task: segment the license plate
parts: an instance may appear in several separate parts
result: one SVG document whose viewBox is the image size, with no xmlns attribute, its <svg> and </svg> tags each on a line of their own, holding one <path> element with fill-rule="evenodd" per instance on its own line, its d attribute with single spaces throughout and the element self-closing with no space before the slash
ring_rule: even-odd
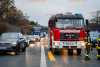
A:
<svg viewBox="0 0 100 67">
<path fill-rule="evenodd" d="M 75 42 L 66 42 L 65 41 L 64 46 L 77 46 Z"/>
<path fill-rule="evenodd" d="M 64 46 L 68 46 L 67 42 L 64 42 Z"/>
</svg>

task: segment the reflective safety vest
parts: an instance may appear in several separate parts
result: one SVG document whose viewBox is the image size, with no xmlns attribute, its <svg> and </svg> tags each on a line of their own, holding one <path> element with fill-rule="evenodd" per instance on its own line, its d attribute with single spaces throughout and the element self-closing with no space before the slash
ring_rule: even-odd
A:
<svg viewBox="0 0 100 67">
<path fill-rule="evenodd" d="M 100 45 L 99 47 L 97 44 L 96 49 L 100 49 Z"/>
<path fill-rule="evenodd" d="M 91 48 L 91 44 L 90 43 L 86 43 L 86 45 L 85 45 L 87 49 L 90 48 Z"/>
<path fill-rule="evenodd" d="M 97 59 L 98 57 L 99 59 L 100 55 L 97 55 Z"/>
</svg>

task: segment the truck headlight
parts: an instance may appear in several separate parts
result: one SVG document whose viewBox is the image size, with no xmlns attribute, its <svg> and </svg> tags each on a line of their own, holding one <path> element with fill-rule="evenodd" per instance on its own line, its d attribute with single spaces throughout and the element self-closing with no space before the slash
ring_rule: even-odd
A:
<svg viewBox="0 0 100 67">
<path fill-rule="evenodd" d="M 52 43 L 56 46 L 59 46 L 61 44 L 59 42 L 55 41 Z"/>
<path fill-rule="evenodd" d="M 81 43 L 84 48 L 85 46 L 85 42 L 83 40 Z"/>
<path fill-rule="evenodd" d="M 77 48 L 80 48 L 85 47 L 85 42 L 84 41 L 80 41 L 78 42 L 77 43 Z"/>
</svg>

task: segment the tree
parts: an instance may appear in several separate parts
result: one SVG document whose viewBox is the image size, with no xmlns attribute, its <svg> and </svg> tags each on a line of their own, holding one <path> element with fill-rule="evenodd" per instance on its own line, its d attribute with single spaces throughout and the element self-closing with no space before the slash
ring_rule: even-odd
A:
<svg viewBox="0 0 100 67">
<path fill-rule="evenodd" d="M 11 7 L 8 13 L 8 15 L 7 19 L 10 24 L 15 24 L 13 25 L 17 24 L 18 21 L 24 18 L 25 18 L 23 14 L 19 9 L 18 11 L 16 7 Z"/>
<path fill-rule="evenodd" d="M 14 0 L 0 0 L 0 32 L 5 32 L 10 29 L 9 27 L 13 25 L 14 26 L 12 27 L 17 26 L 23 31 L 23 33 L 30 33 L 30 32 L 32 28 L 32 26 L 37 25 L 38 25 L 38 23 L 33 21 L 29 21 L 27 17 L 26 19 L 26 16 L 24 16 L 23 12 L 17 9 L 14 4 Z M 31 23 L 30 24 L 30 22 L 31 22 Z M 27 31 L 28 32 L 26 32 L 26 31 Z"/>
<path fill-rule="evenodd" d="M 14 0 L 0 0 L 0 18 L 1 20 L 5 20 L 6 19 L 10 8 L 14 6 Z"/>
<path fill-rule="evenodd" d="M 0 33 L 5 32 L 7 29 L 7 18 L 9 10 L 9 7 L 10 9 L 13 5 L 14 7 L 14 0 L 0 0 Z"/>
<path fill-rule="evenodd" d="M 34 26 L 38 25 L 38 23 L 34 21 L 30 21 L 31 25 Z"/>
<path fill-rule="evenodd" d="M 0 23 L 0 34 L 6 31 L 7 31 L 7 25 L 4 23 Z"/>
</svg>

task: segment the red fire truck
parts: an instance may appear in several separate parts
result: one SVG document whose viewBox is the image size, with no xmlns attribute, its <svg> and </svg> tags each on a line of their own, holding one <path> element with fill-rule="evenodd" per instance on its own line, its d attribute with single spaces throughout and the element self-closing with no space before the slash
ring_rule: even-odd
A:
<svg viewBox="0 0 100 67">
<path fill-rule="evenodd" d="M 68 52 L 68 53 L 73 54 L 73 51 L 77 52 L 77 55 L 80 55 L 81 53 L 82 46 L 85 46 L 84 40 L 87 36 L 87 33 L 85 28 L 86 24 L 86 22 L 84 20 L 83 16 L 80 14 L 55 14 L 57 15 L 53 15 L 49 20 L 48 26 L 49 28 L 49 44 L 50 50 L 54 50 L 52 51 L 58 50 L 63 48 L 67 48 Z"/>
</svg>

